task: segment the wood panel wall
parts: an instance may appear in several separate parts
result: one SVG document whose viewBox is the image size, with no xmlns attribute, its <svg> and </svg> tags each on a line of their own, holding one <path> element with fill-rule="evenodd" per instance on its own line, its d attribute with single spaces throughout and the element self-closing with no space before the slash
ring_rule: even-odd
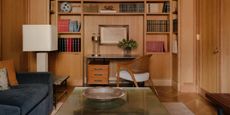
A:
<svg viewBox="0 0 230 115">
<path fill-rule="evenodd" d="M 199 24 L 200 40 L 200 52 L 199 56 L 200 62 L 200 72 L 199 85 L 202 91 L 211 92 L 219 92 L 220 88 L 220 52 L 217 51 L 220 47 L 220 39 L 221 41 L 220 34 L 220 0 L 203 0 L 201 1 L 197 1 L 199 2 L 200 12 L 199 18 L 200 22 Z"/>
<path fill-rule="evenodd" d="M 3 56 L 1 56 L 3 60 L 9 59 L 13 59 L 15 64 L 16 70 L 17 71 L 27 71 L 27 57 L 26 53 L 22 52 L 22 23 L 23 25 L 26 21 L 26 1 L 24 0 L 1 0 L 1 35 L 1 55 Z"/>
<path fill-rule="evenodd" d="M 143 54 L 143 33 L 144 28 L 143 27 L 143 16 L 85 16 L 84 22 L 84 53 L 85 55 L 92 54 L 92 42 L 91 38 L 93 34 L 94 33 L 98 33 L 99 31 L 99 25 L 129 25 L 129 38 L 136 40 L 138 44 L 138 48 L 133 50 L 132 49 L 132 54 L 144 55 Z M 115 45 L 100 45 L 100 50 L 101 54 L 123 54 L 123 50 L 117 47 L 119 46 Z"/>
<path fill-rule="evenodd" d="M 27 2 L 27 24 L 49 24 L 49 0 L 26 0 Z M 28 71 L 36 71 L 36 53 L 28 53 L 28 64 L 29 68 Z M 49 60 L 51 60 L 50 57 Z"/>
<path fill-rule="evenodd" d="M 195 44 L 194 42 L 195 26 L 195 17 L 194 10 L 195 12 L 194 5 L 194 0 L 181 0 L 181 21 L 181 27 L 180 31 L 181 35 L 180 42 L 180 66 L 180 79 L 179 84 L 181 91 L 186 92 L 196 91 L 195 90 L 196 83 L 195 64 L 195 52 L 194 48 Z"/>
<path fill-rule="evenodd" d="M 230 9 L 229 4 L 230 6 L 230 1 L 228 0 L 222 0 L 221 8 L 221 92 L 224 93 L 230 93 L 230 85 L 229 83 L 230 79 L 229 74 L 230 76 L 230 23 L 229 18 L 230 20 Z"/>
<path fill-rule="evenodd" d="M 2 0 L 0 0 L 0 61 L 2 58 Z"/>
</svg>

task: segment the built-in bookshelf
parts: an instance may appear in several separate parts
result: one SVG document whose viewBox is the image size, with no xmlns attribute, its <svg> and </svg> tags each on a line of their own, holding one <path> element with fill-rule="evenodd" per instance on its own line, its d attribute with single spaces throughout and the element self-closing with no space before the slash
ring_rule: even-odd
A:
<svg viewBox="0 0 230 115">
<path fill-rule="evenodd" d="M 82 69 L 84 64 L 81 62 L 87 54 L 85 50 L 90 47 L 91 41 L 86 41 L 92 39 L 87 36 L 99 31 L 95 29 L 99 27 L 94 27 L 90 28 L 90 32 L 84 29 L 86 25 L 91 26 L 85 23 L 97 23 L 96 19 L 103 19 L 99 17 L 103 17 L 106 21 L 102 24 L 114 25 L 124 23 L 121 21 L 116 22 L 116 18 L 119 17 L 119 20 L 128 20 L 127 16 L 134 19 L 139 19 L 143 20 L 143 23 L 137 23 L 142 25 L 141 43 L 137 45 L 142 48 L 142 54 L 154 54 L 154 61 L 153 65 L 160 63 L 155 61 L 158 60 L 162 61 L 165 73 L 171 73 L 172 69 L 171 64 L 173 59 L 172 55 L 177 55 L 179 43 L 179 29 L 178 8 L 178 4 L 179 0 L 52 0 L 50 12 L 55 19 L 56 20 L 51 20 L 51 23 L 57 25 L 58 29 L 58 50 L 61 55 L 67 59 L 72 56 L 72 57 L 76 57 L 80 60 L 73 60 L 75 59 L 68 60 L 69 62 L 82 63 Z M 106 19 L 111 20 L 114 16 L 114 22 L 110 23 Z M 64 9 L 61 7 L 66 5 L 67 9 Z M 165 74 L 160 76 L 169 76 Z M 128 34 L 132 34 L 131 30 Z M 79 76 L 83 74 L 82 72 Z M 153 69 L 157 70 L 156 68 Z"/>
<path fill-rule="evenodd" d="M 82 39 L 81 41 L 82 35 L 82 30 L 81 32 L 82 26 L 82 2 L 79 0 L 57 0 L 56 5 L 57 3 L 57 7 L 56 9 L 57 13 L 57 17 L 56 21 L 58 29 L 58 51 L 61 52 L 77 52 L 81 53 Z"/>
</svg>

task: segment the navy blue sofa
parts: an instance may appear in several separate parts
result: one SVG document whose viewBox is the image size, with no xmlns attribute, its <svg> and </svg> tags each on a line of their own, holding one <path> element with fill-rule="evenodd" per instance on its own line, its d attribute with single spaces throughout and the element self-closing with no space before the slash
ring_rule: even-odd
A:
<svg viewBox="0 0 230 115">
<path fill-rule="evenodd" d="M 47 72 L 30 72 L 26 73 L 17 73 L 16 77 L 20 85 L 12 87 L 8 90 L 2 91 L 0 91 L 0 115 L 48 115 L 52 112 L 53 106 L 53 87 L 52 74 Z"/>
</svg>

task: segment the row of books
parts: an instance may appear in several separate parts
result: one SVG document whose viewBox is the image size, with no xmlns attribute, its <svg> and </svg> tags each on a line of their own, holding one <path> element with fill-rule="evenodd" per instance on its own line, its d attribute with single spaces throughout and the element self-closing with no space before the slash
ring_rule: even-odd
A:
<svg viewBox="0 0 230 115">
<path fill-rule="evenodd" d="M 170 3 L 168 2 L 164 2 L 164 3 L 163 7 L 162 12 L 166 13 L 170 12 Z"/>
<path fill-rule="evenodd" d="M 178 32 L 178 19 L 174 19 L 173 22 L 173 32 Z"/>
<path fill-rule="evenodd" d="M 144 3 L 120 3 L 119 6 L 119 12 L 144 12 Z"/>
<path fill-rule="evenodd" d="M 81 52 L 81 38 L 58 38 L 58 51 L 63 52 Z"/>
<path fill-rule="evenodd" d="M 148 12 L 151 13 L 166 13 L 170 12 L 170 6 L 169 2 L 165 2 L 163 3 L 149 3 L 147 4 Z"/>
<path fill-rule="evenodd" d="M 169 20 L 147 20 L 147 32 L 169 32 L 170 28 L 169 29 L 170 24 L 169 26 Z"/>
<path fill-rule="evenodd" d="M 58 22 L 58 32 L 79 32 L 81 28 L 81 23 L 77 20 L 63 19 L 59 19 Z"/>
<path fill-rule="evenodd" d="M 165 52 L 164 43 L 164 41 L 147 41 L 146 44 L 146 51 L 149 52 Z"/>
</svg>

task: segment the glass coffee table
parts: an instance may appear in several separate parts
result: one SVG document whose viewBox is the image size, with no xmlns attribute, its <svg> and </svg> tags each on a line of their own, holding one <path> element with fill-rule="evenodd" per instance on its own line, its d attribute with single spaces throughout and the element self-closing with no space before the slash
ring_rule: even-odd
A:
<svg viewBox="0 0 230 115">
<path fill-rule="evenodd" d="M 88 87 L 76 87 L 70 95 L 66 101 L 58 111 L 55 115 L 169 115 L 168 111 L 166 109 L 161 103 L 155 95 L 150 88 L 145 87 L 143 88 L 138 88 L 132 87 L 130 88 L 124 87 L 122 88 L 126 91 L 126 95 L 121 98 L 113 100 L 107 101 L 102 101 L 86 99 L 82 94 L 82 92 Z"/>
</svg>

